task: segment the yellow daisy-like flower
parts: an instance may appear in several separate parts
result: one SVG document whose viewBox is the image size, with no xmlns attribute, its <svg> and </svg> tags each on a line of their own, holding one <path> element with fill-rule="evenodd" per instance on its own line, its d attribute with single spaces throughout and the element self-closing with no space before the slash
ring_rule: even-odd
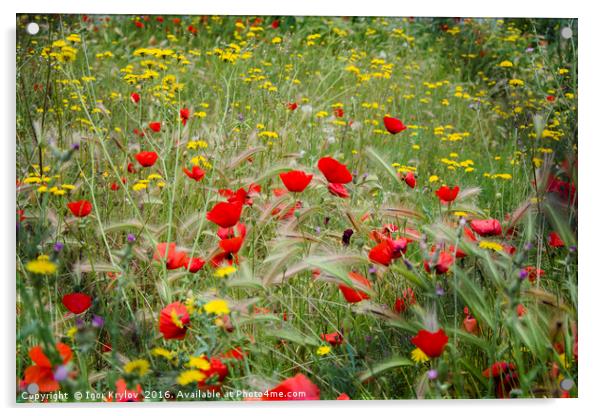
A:
<svg viewBox="0 0 602 416">
<path fill-rule="evenodd" d="M 419 363 L 424 363 L 428 361 L 429 361 L 429 357 L 419 348 L 415 348 L 411 353 L 411 357 L 414 362 Z"/>
<path fill-rule="evenodd" d="M 200 355 L 202 356 L 191 356 L 188 365 L 189 367 L 205 371 L 209 370 L 211 367 L 211 365 L 204 355 Z"/>
<path fill-rule="evenodd" d="M 174 351 L 170 351 L 164 348 L 159 347 L 155 347 L 151 352 L 153 356 L 162 357 L 166 359 L 171 361 L 175 359 L 176 358 L 176 354 Z"/>
<path fill-rule="evenodd" d="M 318 355 L 322 356 L 326 355 L 330 353 L 332 349 L 330 346 L 324 345 L 318 348 L 316 352 Z"/>
<path fill-rule="evenodd" d="M 187 370 L 182 372 L 177 378 L 178 384 L 182 385 L 186 385 L 194 382 L 198 382 L 202 381 L 207 377 L 201 371 L 194 369 L 196 370 Z"/>
<path fill-rule="evenodd" d="M 483 240 L 479 243 L 479 247 L 485 249 L 489 249 L 495 251 L 499 251 L 503 250 L 503 246 L 500 244 L 496 242 Z"/>
<path fill-rule="evenodd" d="M 124 365 L 124 370 L 126 374 L 137 373 L 141 377 L 147 374 L 149 370 L 150 365 L 148 361 L 144 359 L 138 359 L 129 362 Z"/>
<path fill-rule="evenodd" d="M 144 183 L 140 183 L 140 182 L 133 185 L 132 189 L 135 191 L 141 191 L 147 188 L 148 185 Z"/>
<path fill-rule="evenodd" d="M 524 81 L 523 81 L 519 79 L 511 79 L 507 82 L 512 86 L 523 86 L 525 84 Z"/>
<path fill-rule="evenodd" d="M 39 256 L 36 260 L 32 260 L 26 264 L 26 270 L 32 273 L 36 274 L 47 275 L 56 273 L 57 268 L 56 264 L 50 261 L 47 256 Z"/>
<path fill-rule="evenodd" d="M 505 60 L 506 61 L 502 61 L 499 65 L 501 67 L 513 67 L 513 63 L 511 61 Z"/>
<path fill-rule="evenodd" d="M 214 276 L 217 277 L 222 278 L 232 274 L 236 272 L 236 268 L 233 266 L 223 266 L 219 268 L 214 272 Z"/>
<path fill-rule="evenodd" d="M 226 301 L 221 299 L 215 299 L 205 304 L 203 308 L 204 308 L 205 312 L 211 314 L 220 315 L 229 314 L 230 310 Z"/>
<path fill-rule="evenodd" d="M 67 337 L 73 339 L 78 331 L 77 327 L 75 326 L 74 326 L 70 328 L 69 329 L 66 334 Z"/>
<path fill-rule="evenodd" d="M 428 183 L 433 183 L 438 181 L 439 179 L 440 178 L 436 175 L 431 175 L 428 180 L 430 182 Z"/>
</svg>

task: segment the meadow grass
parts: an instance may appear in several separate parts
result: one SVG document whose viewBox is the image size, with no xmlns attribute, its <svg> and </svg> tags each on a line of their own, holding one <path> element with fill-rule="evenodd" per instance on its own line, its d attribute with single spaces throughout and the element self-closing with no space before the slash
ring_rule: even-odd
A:
<svg viewBox="0 0 602 416">
<path fill-rule="evenodd" d="M 119 379 L 131 390 L 166 392 L 193 391 L 197 384 L 180 378 L 191 367 L 190 357 L 218 357 L 236 347 L 245 352 L 242 360 L 228 360 L 229 376 L 216 382 L 223 391 L 263 391 L 300 372 L 319 387 L 321 399 L 334 399 L 344 392 L 353 399 L 550 397 L 577 396 L 577 199 L 577 24 L 574 20 L 486 19 L 178 17 L 166 17 L 96 16 L 18 16 L 17 65 L 17 209 L 23 212 L 17 228 L 17 380 L 33 364 L 27 352 L 40 344 L 53 364 L 53 373 L 64 391 L 114 391 Z M 230 269 L 209 261 L 220 251 L 216 225 L 205 216 L 224 196 L 224 189 L 248 191 L 253 183 L 262 188 L 243 209 L 240 221 L 247 226 L 244 242 Z M 158 325 L 160 310 L 177 301 L 186 304 L 191 320 L 184 340 L 164 339 Z M 316 163 L 328 155 L 345 164 L 353 176 L 347 199 L 332 195 Z M 423 362 L 412 360 L 413 338 L 421 329 L 444 329 L 449 339 L 442 355 Z M 408 250 L 388 266 L 373 263 L 367 254 L 376 244 L 374 231 L 387 234 L 386 226 L 396 238 L 409 237 Z M 190 257 L 203 257 L 206 265 L 195 274 L 153 259 L 158 243 L 173 242 Z M 273 193 L 284 186 L 278 175 L 295 168 L 315 175 L 302 193 Z M 472 220 L 491 218 L 502 222 L 503 234 L 469 241 L 464 232 Z M 369 278 L 368 299 L 352 304 L 341 295 L 339 284 L 353 285 L 350 270 Z M 61 301 L 68 293 L 85 293 L 93 299 L 90 309 L 75 317 Z M 56 342 L 65 342 L 73 351 L 68 377 L 58 378 Z M 454 202 L 444 205 L 434 193 L 443 185 L 461 187 Z M 89 200 L 92 214 L 79 219 L 68 210 L 67 202 Z M 382 123 L 385 116 L 400 118 L 408 129 L 391 135 Z M 435 273 L 434 266 L 447 249 L 457 258 L 445 273 Z M 133 156 L 142 151 L 156 151 L 159 160 L 144 169 Z M 207 313 L 204 305 L 214 299 L 227 300 L 228 314 Z M 514 366 L 495 378 L 483 371 L 501 361 Z M 206 172 L 198 183 L 182 172 L 196 164 Z M 320 335 L 339 331 L 344 341 L 331 347 Z M 27 35 L 22 28 L 33 19 L 43 28 L 37 36 Z M 552 231 L 560 235 L 565 247 L 552 247 L 547 239 Z M 403 312 L 393 306 L 411 288 L 415 302 L 406 297 Z M 479 328 L 467 330 L 465 306 Z M 417 177 L 414 189 L 403 180 L 410 171 Z M 31 266 L 36 259 L 52 268 L 45 272 Z M 568 391 L 559 387 L 563 378 L 575 381 Z M 354 231 L 348 244 L 341 243 L 344 230 Z M 559 35 L 566 26 L 572 28 L 572 38 Z M 185 125 L 179 111 L 185 107 L 190 113 Z M 160 132 L 152 131 L 150 122 L 161 122 Z"/>
</svg>

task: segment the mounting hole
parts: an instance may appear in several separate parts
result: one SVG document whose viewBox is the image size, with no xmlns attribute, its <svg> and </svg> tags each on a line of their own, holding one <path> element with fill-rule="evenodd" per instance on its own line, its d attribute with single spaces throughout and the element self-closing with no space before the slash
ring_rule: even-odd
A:
<svg viewBox="0 0 602 416">
<path fill-rule="evenodd" d="M 571 379 L 563 379 L 560 383 L 560 388 L 565 391 L 567 391 L 571 390 L 574 385 L 574 381 Z"/>
<path fill-rule="evenodd" d="M 31 22 L 27 24 L 26 28 L 26 32 L 31 35 L 35 35 L 39 32 L 40 28 L 38 24 L 34 22 Z"/>
<path fill-rule="evenodd" d="M 567 39 L 567 40 L 571 38 L 573 34 L 573 32 L 571 28 L 569 27 L 565 27 L 561 29 L 561 34 L 562 38 Z"/>
</svg>

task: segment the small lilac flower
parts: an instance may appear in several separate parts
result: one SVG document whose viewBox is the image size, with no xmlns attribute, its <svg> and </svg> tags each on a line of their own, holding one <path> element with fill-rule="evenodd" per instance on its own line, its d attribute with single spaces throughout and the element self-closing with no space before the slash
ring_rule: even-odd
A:
<svg viewBox="0 0 602 416">
<path fill-rule="evenodd" d="M 528 275 L 528 273 L 525 269 L 521 269 L 519 273 L 519 279 L 522 281 L 524 281 Z"/>
<path fill-rule="evenodd" d="M 319 235 L 321 231 L 321 227 L 317 226 L 316 228 L 315 226 L 315 232 L 318 236 Z"/>
<path fill-rule="evenodd" d="M 128 243 L 132 243 L 136 241 L 136 239 L 135 235 L 130 233 L 130 234 L 127 235 L 127 239 Z"/>
<path fill-rule="evenodd" d="M 577 251 L 577 247 L 575 246 L 570 246 L 569 249 L 569 251 L 574 253 L 575 252 Z"/>
<path fill-rule="evenodd" d="M 436 369 L 432 369 L 427 372 L 427 375 L 430 380 L 434 380 L 438 377 L 438 373 Z"/>
<path fill-rule="evenodd" d="M 58 253 L 59 252 L 64 248 L 64 244 L 60 242 L 56 242 L 53 247 L 53 250 Z"/>
<path fill-rule="evenodd" d="M 85 321 L 81 318 L 77 318 L 75 322 L 76 327 L 79 329 L 84 329 L 85 327 Z"/>
<path fill-rule="evenodd" d="M 526 243 L 524 246 L 524 250 L 526 250 L 527 251 L 532 249 L 533 248 L 533 244 L 531 243 Z"/>
<path fill-rule="evenodd" d="M 98 315 L 94 315 L 92 319 L 92 326 L 98 328 L 102 327 L 104 324 L 104 319 L 103 317 Z"/>
<path fill-rule="evenodd" d="M 465 217 L 461 217 L 459 221 L 459 225 L 462 227 L 466 225 L 467 222 Z"/>
<path fill-rule="evenodd" d="M 377 270 L 375 266 L 370 266 L 368 270 L 369 273 L 371 274 L 375 274 Z"/>
<path fill-rule="evenodd" d="M 435 292 L 438 296 L 443 296 L 445 292 L 444 291 L 443 287 L 441 285 L 437 284 Z"/>
<path fill-rule="evenodd" d="M 63 381 L 67 378 L 69 374 L 69 370 L 67 365 L 59 365 L 54 372 L 54 379 L 57 381 Z"/>
<path fill-rule="evenodd" d="M 74 150 L 78 150 L 80 149 L 80 145 L 79 143 L 76 143 L 72 144 L 71 148 Z"/>
<path fill-rule="evenodd" d="M 534 48 L 530 47 L 528 48 L 526 48 L 525 51 L 527 53 L 532 53 L 534 50 Z"/>
</svg>

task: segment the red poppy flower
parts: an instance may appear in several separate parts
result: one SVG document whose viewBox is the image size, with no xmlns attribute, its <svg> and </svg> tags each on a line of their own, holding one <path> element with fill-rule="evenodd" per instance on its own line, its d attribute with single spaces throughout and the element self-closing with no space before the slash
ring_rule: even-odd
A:
<svg viewBox="0 0 602 416">
<path fill-rule="evenodd" d="M 440 329 L 436 332 L 431 332 L 424 330 L 420 330 L 416 336 L 411 339 L 411 342 L 428 356 L 431 358 L 439 357 L 443 352 L 448 341 L 448 337 L 445 333 L 443 329 Z"/>
<path fill-rule="evenodd" d="M 388 267 L 391 263 L 393 258 L 393 249 L 392 245 L 389 240 L 385 240 L 378 244 L 370 250 L 368 256 L 370 260 L 374 262 Z"/>
<path fill-rule="evenodd" d="M 191 34 L 195 35 L 198 31 L 198 29 L 192 25 L 189 25 L 187 29 Z"/>
<path fill-rule="evenodd" d="M 515 370 L 516 368 L 513 363 L 501 362 L 495 362 L 492 366 L 483 371 L 483 376 L 487 378 L 493 378 L 496 386 L 496 396 L 499 398 L 507 398 L 512 388 L 516 386 L 518 381 L 518 375 Z"/>
<path fill-rule="evenodd" d="M 520 317 L 524 316 L 527 312 L 527 311 L 526 307 L 522 304 L 518 304 L 516 308 L 516 312 L 518 317 Z"/>
<path fill-rule="evenodd" d="M 339 332 L 332 332 L 334 333 L 321 334 L 320 337 L 323 340 L 334 346 L 341 345 L 343 342 L 343 337 L 341 333 Z"/>
<path fill-rule="evenodd" d="M 198 388 L 205 391 L 212 391 L 214 392 L 221 391 L 221 386 L 222 382 L 227 376 L 229 372 L 227 365 L 222 362 L 220 358 L 216 357 L 212 357 L 209 361 L 210 361 L 210 369 L 202 371 L 206 378 L 198 382 Z"/>
<path fill-rule="evenodd" d="M 341 393 L 337 398 L 336 400 L 351 400 L 349 396 L 345 393 Z"/>
<path fill-rule="evenodd" d="M 138 104 L 140 100 L 140 95 L 137 93 L 135 92 L 130 95 L 130 97 L 131 101 L 136 104 Z"/>
<path fill-rule="evenodd" d="M 476 236 L 475 235 L 472 230 L 468 227 L 465 227 L 463 231 L 464 231 L 464 235 L 468 240 L 472 242 L 476 242 L 477 240 Z"/>
<path fill-rule="evenodd" d="M 544 270 L 532 266 L 528 266 L 524 268 L 526 272 L 530 282 L 535 283 L 537 279 L 545 275 L 545 274 Z"/>
<path fill-rule="evenodd" d="M 447 186 L 441 186 L 435 193 L 439 198 L 442 203 L 447 203 L 451 202 L 455 200 L 457 196 L 459 191 L 459 187 L 455 186 L 454 188 L 450 188 Z"/>
<path fill-rule="evenodd" d="M 438 274 L 442 274 L 446 273 L 454 262 L 454 256 L 447 251 L 441 250 L 438 255 L 437 262 L 435 265 L 435 272 Z M 432 265 L 431 263 L 432 258 L 431 261 L 424 261 L 424 267 L 428 274 L 429 272 L 430 274 Z M 434 255 L 435 250 L 434 248 L 430 251 Z"/>
<path fill-rule="evenodd" d="M 236 237 L 223 238 L 219 243 L 219 247 L 222 249 L 225 254 L 232 255 L 236 255 L 240 250 L 244 241 L 244 238 L 246 234 L 246 227 L 242 224 L 238 224 L 239 231 L 239 235 Z"/>
<path fill-rule="evenodd" d="M 67 294 L 62 297 L 62 302 L 65 307 L 71 312 L 75 314 L 79 314 L 84 312 L 91 306 L 92 302 L 92 298 L 84 293 L 79 293 L 75 293 Z"/>
<path fill-rule="evenodd" d="M 395 302 L 394 308 L 397 313 L 402 313 L 410 306 L 415 304 L 416 302 L 414 291 L 410 288 L 408 288 L 403 291 L 403 298 L 397 298 Z"/>
<path fill-rule="evenodd" d="M 389 245 L 391 246 L 392 252 L 392 258 L 394 259 L 402 257 L 402 253 L 405 254 L 407 250 L 407 245 L 409 244 L 410 240 L 406 239 L 408 238 L 401 238 L 393 239 L 389 239 Z"/>
<path fill-rule="evenodd" d="M 341 108 L 336 108 L 333 110 L 333 114 L 338 118 L 342 118 L 344 115 L 344 110 Z"/>
<path fill-rule="evenodd" d="M 221 196 L 226 197 L 228 202 L 232 203 L 239 202 L 244 205 L 253 206 L 253 198 L 261 192 L 261 186 L 252 182 L 247 190 L 243 188 L 239 188 L 236 192 L 229 189 L 220 189 L 218 192 Z"/>
<path fill-rule="evenodd" d="M 287 189 L 291 192 L 302 192 L 309 184 L 313 178 L 313 174 L 306 174 L 305 172 L 298 170 L 292 170 L 285 173 L 280 173 L 280 177 L 283 183 Z"/>
<path fill-rule="evenodd" d="M 346 184 L 352 181 L 352 176 L 345 165 L 330 157 L 322 157 L 318 162 L 318 167 L 319 169 L 330 183 Z"/>
<path fill-rule="evenodd" d="M 116 191 L 120 189 L 120 185 L 116 182 L 112 182 L 114 183 L 111 183 L 110 188 L 112 191 Z"/>
<path fill-rule="evenodd" d="M 224 359 L 229 360 L 227 359 L 243 360 L 246 353 L 239 347 L 237 347 L 219 355 L 217 356 L 221 359 Z"/>
<path fill-rule="evenodd" d="M 92 205 L 90 201 L 84 200 L 81 200 L 68 203 L 67 206 L 73 215 L 77 217 L 85 217 L 89 215 L 92 210 Z"/>
<path fill-rule="evenodd" d="M 229 203 L 231 202 L 218 202 L 206 215 L 207 220 L 211 221 L 219 226 L 224 228 L 228 228 L 233 226 L 237 224 L 240 219 L 242 211 L 243 204 L 239 202 Z"/>
<path fill-rule="evenodd" d="M 149 128 L 155 132 L 160 132 L 161 128 L 161 123 L 159 122 L 150 122 L 149 124 Z"/>
<path fill-rule="evenodd" d="M 396 134 L 403 131 L 407 129 L 407 128 L 402 122 L 402 121 L 396 118 L 390 117 L 384 117 L 383 121 L 386 128 L 388 132 L 392 134 Z"/>
<path fill-rule="evenodd" d="M 404 180 L 407 185 L 411 188 L 414 189 L 416 185 L 416 180 L 415 176 L 413 172 L 409 172 L 404 176 Z"/>
<path fill-rule="evenodd" d="M 558 248 L 560 247 L 564 247 L 565 245 L 564 241 L 561 238 L 556 232 L 551 232 L 548 237 L 548 244 L 552 247 Z"/>
<path fill-rule="evenodd" d="M 186 253 L 182 251 L 177 251 L 176 244 L 174 243 L 159 243 L 153 257 L 154 260 L 165 261 L 167 269 L 170 270 L 177 269 L 181 267 L 185 267 L 188 263 L 188 259 Z"/>
<path fill-rule="evenodd" d="M 563 201 L 573 203 L 576 197 L 576 188 L 574 184 L 569 182 L 563 181 L 555 177 L 551 177 L 548 181 L 547 191 L 549 192 L 558 194 Z"/>
<path fill-rule="evenodd" d="M 154 19 L 159 23 L 163 23 L 164 22 L 164 18 L 162 16 L 158 16 Z"/>
<path fill-rule="evenodd" d="M 298 104 L 296 102 L 292 102 L 287 104 L 287 108 L 292 111 L 296 110 L 298 108 Z"/>
<path fill-rule="evenodd" d="M 176 17 L 175 19 L 174 17 L 172 21 L 174 25 L 180 25 L 181 21 L 181 19 Z"/>
<path fill-rule="evenodd" d="M 181 302 L 174 302 L 165 307 L 160 313 L 159 324 L 159 329 L 165 339 L 175 339 L 179 340 L 183 339 L 185 335 L 190 322 L 190 318 L 186 308 Z"/>
<path fill-rule="evenodd" d="M 553 102 L 555 101 L 555 97 L 552 95 L 548 95 L 547 97 L 546 95 L 546 100 L 549 102 Z"/>
<path fill-rule="evenodd" d="M 59 390 L 60 386 L 58 381 L 55 381 L 53 367 L 49 359 L 40 346 L 35 346 L 29 350 L 29 356 L 34 364 L 26 368 L 24 374 L 24 382 L 26 385 L 35 384 L 38 386 L 40 392 L 44 393 Z M 72 358 L 72 351 L 68 345 L 61 343 L 57 343 L 56 348 L 61 358 L 63 364 L 67 364 Z"/>
<path fill-rule="evenodd" d="M 272 21 L 271 25 L 272 29 L 277 29 L 279 27 L 280 23 L 281 22 L 277 19 L 276 19 Z"/>
<path fill-rule="evenodd" d="M 341 292 L 345 298 L 347 302 L 352 303 L 356 303 L 361 301 L 365 299 L 369 299 L 369 295 L 363 291 L 353 288 L 342 283 L 338 285 Z M 348 276 L 361 287 L 363 286 L 371 289 L 371 285 L 369 280 L 357 273 L 353 272 L 349 272 Z"/>
<path fill-rule="evenodd" d="M 488 219 L 486 220 L 472 220 L 470 223 L 470 227 L 478 234 L 483 237 L 501 235 L 502 231 L 501 225 L 499 221 L 495 219 Z"/>
<path fill-rule="evenodd" d="M 198 257 L 193 257 L 195 258 L 190 258 L 187 263 L 188 265 L 188 271 L 192 273 L 196 273 L 205 265 L 205 261 L 202 258 Z"/>
<path fill-rule="evenodd" d="M 300 373 L 295 376 L 287 379 L 282 382 L 277 386 L 270 390 L 263 396 L 261 400 L 268 401 L 295 400 L 320 400 L 320 393 L 319 388 L 304 375 Z"/>
<path fill-rule="evenodd" d="M 122 377 L 116 381 L 116 391 L 115 398 L 117 402 L 136 402 L 143 401 L 144 395 L 140 384 L 137 384 L 134 390 L 128 389 L 126 381 Z M 111 397 L 108 401 L 112 401 Z"/>
<path fill-rule="evenodd" d="M 144 26 L 143 22 L 137 20 L 136 22 L 135 20 L 135 26 L 138 28 L 144 28 Z"/>
<path fill-rule="evenodd" d="M 131 162 L 129 162 L 127 166 L 127 171 L 132 174 L 136 173 L 136 170 L 134 164 Z"/>
<path fill-rule="evenodd" d="M 193 166 L 191 171 L 186 168 L 183 169 L 184 173 L 189 177 L 197 182 L 204 178 L 205 174 L 205 171 L 198 166 Z"/>
<path fill-rule="evenodd" d="M 158 154 L 156 152 L 150 151 L 144 151 L 135 155 L 136 160 L 137 160 L 142 167 L 150 167 L 154 165 L 158 158 Z"/>
<path fill-rule="evenodd" d="M 328 190 L 332 195 L 343 198 L 349 198 L 350 195 L 347 189 L 343 184 L 335 183 L 329 183 L 328 186 Z"/>
<path fill-rule="evenodd" d="M 469 310 L 467 306 L 464 309 L 465 318 L 463 322 L 463 325 L 465 329 L 468 333 L 476 333 L 478 330 L 478 324 L 476 319 L 471 315 Z"/>
<path fill-rule="evenodd" d="M 180 112 L 180 118 L 183 125 L 185 126 L 189 118 L 190 114 L 190 112 L 188 108 L 181 108 L 179 114 Z"/>
</svg>

